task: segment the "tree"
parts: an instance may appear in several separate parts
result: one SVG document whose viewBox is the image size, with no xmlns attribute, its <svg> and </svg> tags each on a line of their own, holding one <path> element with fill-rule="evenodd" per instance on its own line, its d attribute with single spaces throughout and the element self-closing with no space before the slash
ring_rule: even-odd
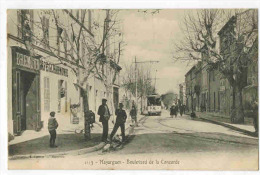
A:
<svg viewBox="0 0 260 175">
<path fill-rule="evenodd" d="M 91 21 L 91 10 L 81 9 L 83 10 L 63 10 L 37 10 L 40 21 L 33 21 L 34 26 L 42 30 L 42 35 L 40 36 L 32 32 L 32 36 L 33 40 L 39 43 L 49 51 L 51 55 L 60 61 L 56 64 L 61 64 L 70 68 L 76 76 L 78 80 L 75 80 L 74 84 L 81 92 L 83 99 L 83 103 L 85 123 L 85 137 L 87 140 L 91 138 L 90 125 L 89 108 L 88 93 L 89 83 L 88 81 L 90 77 L 97 76 L 104 82 L 106 87 L 110 86 L 108 79 L 107 73 L 111 63 L 117 64 L 119 63 L 121 51 L 119 42 L 119 49 L 112 55 L 106 55 L 110 52 L 107 51 L 111 44 L 109 38 L 118 34 L 121 33 L 118 27 L 119 23 L 117 20 L 117 15 L 118 11 L 114 10 L 108 18 L 107 10 L 97 10 L 100 14 L 105 13 L 99 22 L 98 20 Z M 50 28 L 57 31 L 55 36 L 51 36 L 56 39 L 57 46 L 55 47 L 49 44 L 49 28 Z M 118 71 L 114 71 L 113 76 L 114 78 L 120 72 Z M 53 22 L 55 26 L 49 26 L 49 21 Z M 87 20 L 90 26 L 86 27 L 85 25 Z M 87 13 L 89 14 L 89 18 L 87 19 Z M 117 59 L 114 57 L 117 55 Z"/>
<path fill-rule="evenodd" d="M 141 112 L 143 109 L 143 100 L 147 95 L 154 94 L 155 92 L 155 88 L 152 82 L 152 80 L 149 68 L 146 68 L 142 66 L 140 66 L 137 68 L 137 72 L 138 76 L 137 77 L 137 81 L 135 78 L 135 71 L 133 65 L 128 66 L 127 64 L 125 67 L 125 71 L 124 76 L 122 79 L 122 88 L 124 88 L 126 92 L 127 94 L 127 92 L 133 95 L 134 97 L 136 94 L 136 81 L 137 83 L 137 98 L 138 96 L 137 102 L 140 98 L 141 102 Z"/>
<path fill-rule="evenodd" d="M 177 98 L 177 94 L 173 92 L 168 92 L 162 95 L 161 96 L 163 103 L 166 107 L 167 109 L 170 108 L 171 104 L 172 106 L 173 104 L 176 100 Z"/>
<path fill-rule="evenodd" d="M 189 60 L 202 61 L 207 63 L 210 69 L 217 69 L 223 77 L 227 79 L 233 90 L 233 101 L 231 119 L 232 123 L 243 123 L 244 117 L 242 102 L 242 89 L 246 86 L 247 70 L 248 61 L 249 61 L 252 54 L 257 51 L 258 37 L 258 25 L 257 10 L 253 9 L 245 10 L 228 10 L 206 9 L 204 10 L 197 10 L 187 14 L 183 20 L 183 31 L 184 37 L 182 41 L 175 44 L 174 53 L 175 51 L 174 59 L 181 60 Z"/>
</svg>

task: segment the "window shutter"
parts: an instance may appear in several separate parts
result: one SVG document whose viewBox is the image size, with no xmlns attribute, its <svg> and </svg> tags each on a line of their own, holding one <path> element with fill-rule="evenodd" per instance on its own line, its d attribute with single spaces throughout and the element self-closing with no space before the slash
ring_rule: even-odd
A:
<svg viewBox="0 0 260 175">
<path fill-rule="evenodd" d="M 17 35 L 20 39 L 22 36 L 22 30 L 21 32 L 22 28 L 21 30 L 22 23 L 21 25 L 22 22 L 21 17 L 21 10 L 17 10 L 17 25 L 18 23 L 17 27 L 17 31 L 18 31 Z"/>
</svg>

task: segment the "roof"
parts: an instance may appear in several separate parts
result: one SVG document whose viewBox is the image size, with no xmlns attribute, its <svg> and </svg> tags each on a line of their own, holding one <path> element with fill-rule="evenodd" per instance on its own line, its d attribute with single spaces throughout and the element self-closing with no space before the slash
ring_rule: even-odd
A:
<svg viewBox="0 0 260 175">
<path fill-rule="evenodd" d="M 185 75 L 185 77 L 189 75 L 196 67 L 196 65 L 194 65 Z"/>
<path fill-rule="evenodd" d="M 229 22 L 225 22 L 227 23 L 222 27 L 218 33 L 218 35 L 220 35 L 229 27 L 231 23 L 235 23 L 236 18 L 237 17 L 233 16 L 227 21 Z"/>
</svg>

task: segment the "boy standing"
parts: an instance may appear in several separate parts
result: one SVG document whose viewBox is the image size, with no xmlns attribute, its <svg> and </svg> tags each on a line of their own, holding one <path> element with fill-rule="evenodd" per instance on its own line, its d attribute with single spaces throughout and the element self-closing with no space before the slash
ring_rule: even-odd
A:
<svg viewBox="0 0 260 175">
<path fill-rule="evenodd" d="M 135 106 L 136 105 L 132 105 L 132 110 L 131 108 L 130 114 L 132 121 L 132 125 L 130 126 L 135 126 L 133 124 L 135 123 L 136 126 L 138 126 L 137 121 L 137 112 Z"/>
<path fill-rule="evenodd" d="M 50 114 L 50 118 L 48 120 L 48 128 L 50 135 L 50 147 L 53 148 L 58 147 L 55 145 L 56 133 L 56 129 L 58 128 L 58 124 L 55 117 L 55 112 L 51 112 Z"/>
</svg>

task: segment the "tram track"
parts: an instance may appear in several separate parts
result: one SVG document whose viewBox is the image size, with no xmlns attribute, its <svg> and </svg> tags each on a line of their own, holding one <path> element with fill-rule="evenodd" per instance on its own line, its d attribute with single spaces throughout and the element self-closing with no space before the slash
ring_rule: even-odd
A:
<svg viewBox="0 0 260 175">
<path fill-rule="evenodd" d="M 152 127 L 145 125 L 146 120 L 150 118 L 148 117 L 146 117 L 140 124 L 145 128 L 154 132 L 168 133 L 172 133 L 183 137 L 199 139 L 205 141 L 215 142 L 219 143 L 236 144 L 246 145 L 253 146 L 258 146 L 258 142 L 257 144 L 249 143 L 245 143 L 237 141 L 232 140 L 228 140 L 217 138 L 213 138 L 202 136 L 197 136 L 193 134 L 196 133 L 200 133 L 192 130 L 190 130 L 173 127 L 167 125 L 162 123 L 162 119 L 160 118 L 156 119 L 157 123 L 164 127 L 177 130 L 184 131 L 182 130 L 191 132 L 193 133 L 181 133 L 177 131 L 174 131 L 170 130 L 170 131 L 165 129 L 165 130 Z"/>
</svg>

